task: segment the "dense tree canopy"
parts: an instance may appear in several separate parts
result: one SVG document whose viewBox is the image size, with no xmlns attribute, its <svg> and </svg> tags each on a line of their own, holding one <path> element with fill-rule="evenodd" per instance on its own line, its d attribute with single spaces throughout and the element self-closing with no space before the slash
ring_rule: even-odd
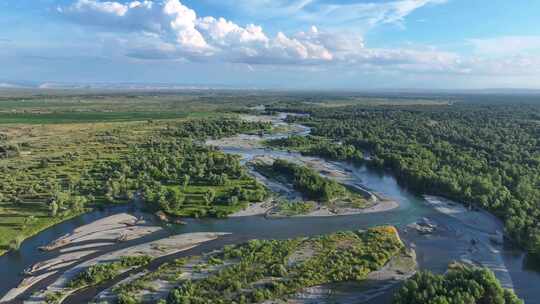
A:
<svg viewBox="0 0 540 304">
<path fill-rule="evenodd" d="M 293 149 L 298 151 L 305 155 L 314 155 L 334 160 L 347 161 L 359 161 L 363 160 L 363 153 L 353 145 L 340 143 L 333 143 L 327 139 L 322 137 L 317 137 L 309 135 L 307 136 L 302 136 L 296 135 L 289 137 L 270 140 L 266 142 L 267 146 L 289 149 Z"/>
<path fill-rule="evenodd" d="M 504 304 L 524 304 L 512 291 L 502 288 L 499 282 L 491 271 L 484 269 L 470 268 L 463 266 L 457 266 L 444 275 L 437 275 L 427 272 L 420 272 L 407 281 L 395 295 L 394 304 Z"/>
<path fill-rule="evenodd" d="M 345 195 L 347 192 L 346 188 L 340 184 L 327 178 L 323 177 L 318 173 L 310 168 L 286 161 L 281 159 L 276 159 L 270 167 L 260 165 L 256 167 L 264 174 L 270 172 L 273 174 L 279 174 L 286 177 L 288 181 L 292 182 L 294 188 L 305 196 L 306 198 L 326 202 L 334 200 Z"/>
<path fill-rule="evenodd" d="M 469 104 L 409 106 L 367 106 L 317 107 L 310 105 L 294 105 L 280 110 L 308 112 L 311 117 L 290 117 L 289 119 L 307 124 L 313 128 L 313 135 L 333 140 L 336 145 L 350 145 L 363 152 L 370 165 L 392 170 L 400 182 L 418 192 L 445 196 L 472 206 L 478 206 L 489 210 L 505 220 L 507 232 L 511 238 L 540 258 L 540 106 L 536 104 L 498 104 Z"/>
<path fill-rule="evenodd" d="M 241 132 L 257 132 L 269 128 L 269 124 L 247 122 L 240 120 L 197 119 L 179 122 L 172 126 L 168 126 L 137 142 L 126 144 L 115 137 L 120 137 L 116 130 L 108 130 L 96 135 L 98 140 L 109 141 L 110 149 L 106 155 L 96 155 L 82 163 L 79 153 L 66 153 L 60 156 L 45 158 L 25 168 L 0 176 L 0 201 L 20 202 L 30 200 L 44 200 L 52 217 L 64 217 L 84 211 L 86 205 L 96 203 L 126 201 L 132 199 L 137 191 L 141 191 L 151 209 L 159 209 L 171 214 L 190 216 L 224 216 L 241 207 L 242 203 L 262 200 L 266 194 L 264 187 L 249 177 L 236 156 L 224 154 L 199 142 L 209 137 L 227 136 Z M 71 174 L 56 174 L 60 170 L 64 170 L 72 165 L 80 165 L 76 170 L 65 170 Z M 11 168 L 3 166 L 2 170 L 11 172 Z M 51 178 L 42 178 L 50 174 Z"/>
<path fill-rule="evenodd" d="M 140 149 L 135 153 L 131 155 L 122 173 L 133 181 L 136 185 L 129 187 L 120 187 L 120 189 L 142 189 L 146 201 L 152 208 L 162 210 L 170 214 L 201 216 L 208 215 L 223 216 L 238 208 L 242 202 L 254 202 L 263 200 L 266 195 L 265 188 L 248 175 L 245 168 L 241 166 L 237 156 L 222 153 L 207 146 L 197 145 L 187 139 L 170 142 L 162 142 L 157 145 Z M 192 189 L 199 189 L 203 192 L 192 193 Z M 120 181 L 125 180 L 119 177 Z M 215 192 L 219 191 L 219 195 Z"/>
<path fill-rule="evenodd" d="M 218 138 L 230 136 L 241 133 L 258 132 L 271 129 L 271 123 L 265 122 L 253 122 L 236 119 L 208 119 L 200 120 L 202 119 L 191 120 L 174 125 L 168 129 L 168 133 L 169 133 L 177 137 L 198 139 L 213 138 Z"/>
</svg>

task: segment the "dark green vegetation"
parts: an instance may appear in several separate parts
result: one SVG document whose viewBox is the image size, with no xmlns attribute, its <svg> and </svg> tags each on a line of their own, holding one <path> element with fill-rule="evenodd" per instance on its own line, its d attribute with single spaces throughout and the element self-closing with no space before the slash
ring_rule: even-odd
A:
<svg viewBox="0 0 540 304">
<path fill-rule="evenodd" d="M 523 302 L 511 291 L 502 288 L 499 282 L 491 271 L 486 269 L 474 268 L 458 265 L 449 270 L 445 275 L 437 275 L 427 272 L 420 272 L 407 281 L 395 295 L 394 304 L 415 304 L 419 303 L 426 304 L 522 304 Z"/>
<path fill-rule="evenodd" d="M 170 215 L 199 217 L 208 215 L 222 217 L 240 209 L 245 203 L 262 201 L 266 195 L 265 188 L 248 175 L 246 169 L 240 165 L 238 157 L 221 153 L 206 146 L 195 145 L 190 141 L 181 140 L 172 142 L 155 144 L 147 143 L 148 147 L 140 149 L 128 157 L 127 161 L 122 164 L 122 171 L 116 182 L 112 184 L 112 197 L 125 197 L 125 191 L 132 189 L 141 189 L 146 203 L 151 209 L 164 211 Z"/>
<path fill-rule="evenodd" d="M 292 183 L 294 189 L 302 194 L 306 199 L 313 200 L 329 204 L 338 201 L 347 203 L 352 207 L 361 208 L 366 206 L 366 201 L 361 195 L 350 190 L 338 182 L 322 176 L 317 172 L 310 168 L 286 161 L 281 159 L 276 159 L 272 165 L 256 164 L 255 166 L 257 170 L 268 177 L 283 181 L 287 183 Z M 309 205 L 303 204 L 298 207 L 304 209 L 309 208 Z M 286 203 L 285 209 L 291 209 Z"/>
<path fill-rule="evenodd" d="M 347 191 L 345 187 L 334 181 L 323 177 L 313 170 L 304 166 L 299 165 L 280 159 L 276 159 L 271 166 L 265 169 L 264 165 L 258 165 L 257 169 L 262 172 L 267 173 L 271 172 L 271 173 L 283 176 L 289 181 L 292 182 L 294 189 L 302 193 L 307 199 L 318 200 L 325 202 L 329 202 L 346 195 Z"/>
<path fill-rule="evenodd" d="M 511 238 L 534 255 L 540 257 L 540 104 L 510 104 L 509 103 L 471 104 L 459 103 L 449 106 L 411 106 L 387 105 L 383 106 L 361 105 L 329 108 L 304 104 L 281 106 L 275 108 L 289 111 L 308 112 L 312 117 L 291 117 L 290 119 L 312 126 L 314 135 L 332 141 L 337 145 L 353 146 L 356 150 L 365 152 L 370 165 L 391 170 L 400 182 L 418 192 L 439 195 L 473 206 L 485 208 L 505 220 L 507 232 Z"/>
<path fill-rule="evenodd" d="M 250 133 L 254 131 L 261 133 L 264 131 L 269 131 L 271 128 L 271 123 L 257 122 L 249 122 L 236 119 L 216 119 L 212 120 L 193 120 L 182 123 L 175 128 L 169 130 L 170 135 L 177 137 L 199 139 L 228 137 L 242 133 Z"/>
<path fill-rule="evenodd" d="M 362 162 L 364 158 L 362 151 L 349 144 L 343 144 L 334 142 L 326 138 L 309 135 L 307 136 L 293 136 L 285 138 L 276 139 L 267 141 L 265 144 L 270 147 L 284 149 L 288 149 L 300 152 L 304 155 L 317 156 L 333 160 L 345 161 Z"/>
<path fill-rule="evenodd" d="M 171 215 L 184 216 L 224 216 L 242 208 L 248 202 L 260 199 L 266 195 L 266 190 L 247 175 L 236 157 L 228 156 L 202 143 L 206 138 L 216 138 L 233 134 L 268 131 L 270 124 L 242 121 L 233 113 L 217 113 L 226 109 L 233 110 L 241 104 L 227 106 L 214 101 L 196 103 L 183 97 L 168 96 L 147 100 L 137 98 L 92 96 L 79 99 L 63 97 L 57 101 L 32 99 L 0 102 L 0 114 L 19 116 L 29 112 L 40 117 L 45 113 L 59 117 L 55 124 L 35 125 L 39 120 L 23 124 L 0 126 L 0 254 L 11 249 L 18 249 L 24 239 L 60 222 L 106 204 L 128 202 L 139 192 L 144 195 L 151 210 L 163 210 Z M 154 115 L 154 107 L 169 111 L 180 110 L 193 112 L 182 112 L 186 119 L 113 122 L 109 115 L 122 113 L 128 110 Z M 72 115 L 74 119 L 84 121 L 87 113 L 98 116 L 93 123 L 63 123 L 62 115 Z M 128 115 L 131 120 L 140 120 L 140 115 Z M 0 119 L 0 124 L 8 121 Z"/>
<path fill-rule="evenodd" d="M 334 282 L 351 281 L 361 281 L 371 272 L 380 268 L 404 248 L 394 227 L 377 227 L 364 232 L 344 232 L 312 238 L 303 238 L 287 240 L 254 240 L 244 244 L 226 247 L 221 251 L 205 256 L 179 260 L 162 266 L 157 270 L 126 284 L 119 286 L 115 291 L 119 296 L 119 303 L 144 303 L 142 295 L 149 292 L 161 294 L 160 288 L 154 284 L 156 280 L 164 281 L 175 287 L 169 294 L 167 303 L 258 303 L 272 299 L 283 299 L 307 287 Z"/>
<path fill-rule="evenodd" d="M 128 257 L 121 257 L 119 261 L 94 265 L 89 267 L 68 284 L 69 288 L 76 289 L 101 283 L 112 279 L 121 273 L 121 272 L 131 268 L 147 265 L 152 259 L 150 256 L 130 256 Z"/>
</svg>

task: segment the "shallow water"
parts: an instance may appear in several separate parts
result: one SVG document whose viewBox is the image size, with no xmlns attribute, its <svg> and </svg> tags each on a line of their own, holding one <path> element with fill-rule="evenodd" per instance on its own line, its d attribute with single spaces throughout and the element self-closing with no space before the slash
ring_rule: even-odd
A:
<svg viewBox="0 0 540 304">
<path fill-rule="evenodd" d="M 43 261 L 58 255 L 56 252 L 43 252 L 38 250 L 39 246 L 43 246 L 83 225 L 87 224 L 110 215 L 126 211 L 126 206 L 116 206 L 103 211 L 94 211 L 77 217 L 52 227 L 24 241 L 18 251 L 9 253 L 0 257 L 0 294 L 3 295 L 11 288 L 16 286 L 22 278 L 21 272 L 26 268 L 38 262 Z"/>
<path fill-rule="evenodd" d="M 233 232 L 232 241 L 238 242 L 256 238 L 275 238 L 279 239 L 328 233 L 337 231 L 362 229 L 377 225 L 390 224 L 398 227 L 401 235 L 407 244 L 416 248 L 420 268 L 443 273 L 451 261 L 465 259 L 491 268 L 506 287 L 513 287 L 518 295 L 525 299 L 526 303 L 538 303 L 540 299 L 540 273 L 528 269 L 525 265 L 523 252 L 512 248 L 504 248 L 491 243 L 486 238 L 486 234 L 463 224 L 457 219 L 441 213 L 430 207 L 422 197 L 414 194 L 398 184 L 393 176 L 363 167 L 355 167 L 348 164 L 336 162 L 325 162 L 326 165 L 348 171 L 353 181 L 398 202 L 399 208 L 387 212 L 330 217 L 267 219 L 261 216 L 225 219 L 189 219 L 187 226 L 179 226 L 174 229 L 174 233 L 201 232 Z M 126 211 L 126 207 L 115 207 L 102 212 L 98 211 L 90 213 L 51 228 L 24 242 L 19 252 L 13 253 L 0 257 L 0 294 L 4 294 L 11 288 L 16 286 L 22 278 L 19 274 L 26 268 L 37 262 L 53 257 L 55 253 L 41 253 L 37 248 L 48 243 L 80 226 L 112 214 Z M 296 160 L 325 161 L 318 158 L 302 156 L 296 153 L 255 148 L 221 147 L 225 152 L 239 154 L 245 161 L 260 155 Z M 428 217 L 439 225 L 437 232 L 423 237 L 405 226 L 423 217 Z M 369 303 L 387 303 L 389 298 L 387 295 Z M 307 134 L 308 129 L 300 128 L 299 134 Z M 474 246 L 470 243 L 473 238 L 480 241 Z"/>
</svg>

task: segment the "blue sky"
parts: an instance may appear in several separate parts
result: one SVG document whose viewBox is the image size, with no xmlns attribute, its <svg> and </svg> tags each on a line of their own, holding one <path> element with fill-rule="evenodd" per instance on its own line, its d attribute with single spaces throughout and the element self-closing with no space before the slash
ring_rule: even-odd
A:
<svg viewBox="0 0 540 304">
<path fill-rule="evenodd" d="M 87 83 L 92 82 L 123 82 L 207 85 L 228 85 L 236 87 L 358 89 L 403 88 L 540 88 L 540 1 L 476 0 L 232 0 L 108 0 L 0 0 L 0 86 L 8 86 L 22 81 Z"/>
</svg>

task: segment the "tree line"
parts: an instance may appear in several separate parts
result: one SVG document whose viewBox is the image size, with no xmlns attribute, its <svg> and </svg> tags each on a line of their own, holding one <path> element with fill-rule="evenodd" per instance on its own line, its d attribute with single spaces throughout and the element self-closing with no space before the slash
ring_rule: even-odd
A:
<svg viewBox="0 0 540 304">
<path fill-rule="evenodd" d="M 420 303 L 427 304 L 523 304 L 524 302 L 517 297 L 513 291 L 502 288 L 500 283 L 495 276 L 490 270 L 482 268 L 473 268 L 461 265 L 456 265 L 444 275 L 439 275 L 428 272 L 420 272 L 414 275 L 411 279 L 407 280 L 399 290 L 395 294 L 393 304 L 416 304 Z"/>
<path fill-rule="evenodd" d="M 266 189 L 247 174 L 236 156 L 226 154 L 199 142 L 206 138 L 227 136 L 243 132 L 259 132 L 269 128 L 269 124 L 229 119 L 197 119 L 178 123 L 168 126 L 137 143 L 131 143 L 126 147 L 103 155 L 99 153 L 89 160 L 83 159 L 76 153 L 66 153 L 62 155 L 45 158 L 20 166 L 15 170 L 6 166 L 0 168 L 3 173 L 0 177 L 0 202 L 11 202 L 17 205 L 29 200 L 42 200 L 53 218 L 61 218 L 80 213 L 92 206 L 131 200 L 139 190 L 146 199 L 147 205 L 153 209 L 163 210 L 172 214 L 180 214 L 188 216 L 224 216 L 241 207 L 242 203 L 262 200 L 266 194 Z M 76 174 L 69 171 L 71 164 L 78 166 Z M 189 197 L 185 192 L 190 190 L 190 186 L 197 188 Z M 107 133 L 109 137 L 114 135 L 114 130 Z"/>
<path fill-rule="evenodd" d="M 269 166 L 260 164 L 255 167 L 262 173 L 268 175 L 279 175 L 283 176 L 293 184 L 294 189 L 303 194 L 306 198 L 325 202 L 329 202 L 347 195 L 347 189 L 342 185 L 330 179 L 323 177 L 318 173 L 312 169 L 281 159 L 276 159 L 271 166 Z"/>
<path fill-rule="evenodd" d="M 540 115 L 540 104 L 503 103 L 489 104 L 456 104 L 449 106 L 436 105 L 402 106 L 365 106 L 361 105 L 325 108 L 299 104 L 277 109 L 309 113 L 311 117 L 289 117 L 289 120 L 304 123 L 314 128 L 312 134 L 331 140 L 337 145 L 350 145 L 370 156 L 368 164 L 375 167 L 391 170 L 401 183 L 420 193 L 439 195 L 462 202 L 468 206 L 485 208 L 505 220 L 506 234 L 533 255 L 540 258 L 540 126 L 538 122 Z"/>
<path fill-rule="evenodd" d="M 170 126 L 164 132 L 176 137 L 197 139 L 216 138 L 229 137 L 240 133 L 261 132 L 271 130 L 272 124 L 268 122 L 252 122 L 239 119 L 223 118 L 217 119 L 196 119 L 183 122 Z"/>
</svg>

